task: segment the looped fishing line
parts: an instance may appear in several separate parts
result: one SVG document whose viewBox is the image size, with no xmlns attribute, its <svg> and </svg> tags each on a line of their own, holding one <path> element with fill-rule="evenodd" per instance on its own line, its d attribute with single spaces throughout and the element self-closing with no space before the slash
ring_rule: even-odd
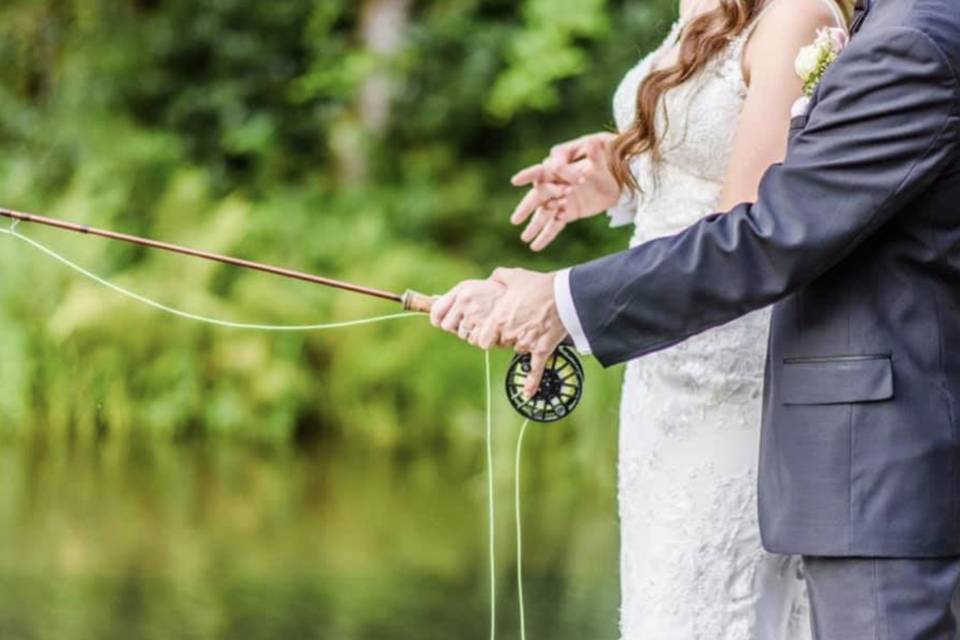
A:
<svg viewBox="0 0 960 640">
<path fill-rule="evenodd" d="M 15 218 L 8 229 L 0 229 L 0 233 L 8 235 L 30 246 L 85 277 L 125 297 L 165 313 L 189 320 L 226 328 L 272 332 L 301 332 L 329 330 L 363 325 L 423 315 L 414 311 L 343 322 L 306 325 L 277 325 L 234 322 L 182 311 L 141 295 L 115 284 L 77 264 L 41 243 L 17 232 L 16 228 L 20 221 Z M 495 539 L 495 497 L 493 471 L 492 379 L 489 351 L 485 355 L 485 388 L 486 465 L 488 502 L 489 546 L 490 640 L 496 640 L 496 562 Z M 526 640 L 522 569 L 522 536 L 520 493 L 521 450 L 524 435 L 529 424 L 529 419 L 522 424 L 518 439 L 515 463 L 516 484 L 515 489 L 515 500 L 518 605 L 519 609 L 521 640 Z"/>
<path fill-rule="evenodd" d="M 357 320 L 333 323 L 306 325 L 277 325 L 233 322 L 200 315 L 176 309 L 131 291 L 113 283 L 87 270 L 39 242 L 15 231 L 18 220 L 14 220 L 9 230 L 0 229 L 0 233 L 9 235 L 31 246 L 87 278 L 119 294 L 163 312 L 186 319 L 226 328 L 276 332 L 298 332 L 317 331 L 351 327 L 397 319 L 422 315 L 418 313 L 408 312 Z"/>
</svg>

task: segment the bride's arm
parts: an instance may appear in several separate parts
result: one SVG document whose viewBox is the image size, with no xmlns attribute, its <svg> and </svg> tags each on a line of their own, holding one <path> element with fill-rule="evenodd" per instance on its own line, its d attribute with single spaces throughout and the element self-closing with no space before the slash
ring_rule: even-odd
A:
<svg viewBox="0 0 960 640">
<path fill-rule="evenodd" d="M 836 20 L 825 0 L 780 0 L 764 15 L 746 46 L 742 63 L 748 86 L 748 93 L 742 113 L 719 206 L 720 210 L 727 210 L 741 203 L 755 201 L 761 177 L 771 165 L 783 161 L 786 151 L 791 108 L 802 95 L 802 82 L 794 70 L 794 62 L 801 48 L 812 43 L 819 28 L 838 26 Z"/>
</svg>

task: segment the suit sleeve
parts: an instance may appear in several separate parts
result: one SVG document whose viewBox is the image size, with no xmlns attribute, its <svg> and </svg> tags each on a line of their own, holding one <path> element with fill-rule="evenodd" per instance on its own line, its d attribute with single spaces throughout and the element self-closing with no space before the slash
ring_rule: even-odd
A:
<svg viewBox="0 0 960 640">
<path fill-rule="evenodd" d="M 905 206 L 937 178 L 958 148 L 957 81 L 953 69 L 936 44 L 923 32 L 905 28 L 889 28 L 856 36 L 824 78 L 806 126 L 794 139 L 784 162 L 774 166 L 764 175 L 756 204 L 742 204 L 728 213 L 711 215 L 684 231 L 574 268 L 570 273 L 570 288 L 578 317 L 594 354 L 606 366 L 659 350 L 773 303 L 814 280 L 846 256 L 891 218 L 904 212 Z"/>
</svg>

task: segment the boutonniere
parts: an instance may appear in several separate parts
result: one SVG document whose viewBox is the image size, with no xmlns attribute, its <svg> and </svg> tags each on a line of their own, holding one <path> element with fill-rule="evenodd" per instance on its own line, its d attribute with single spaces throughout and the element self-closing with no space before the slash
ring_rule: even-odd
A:
<svg viewBox="0 0 960 640">
<path fill-rule="evenodd" d="M 836 60 L 849 41 L 849 37 L 846 30 L 839 28 L 820 28 L 817 33 L 817 37 L 813 43 L 801 49 L 795 61 L 795 71 L 803 83 L 804 96 L 797 100 L 790 112 L 793 117 L 805 115 L 811 99 L 816 88 L 826 71 Z"/>
</svg>

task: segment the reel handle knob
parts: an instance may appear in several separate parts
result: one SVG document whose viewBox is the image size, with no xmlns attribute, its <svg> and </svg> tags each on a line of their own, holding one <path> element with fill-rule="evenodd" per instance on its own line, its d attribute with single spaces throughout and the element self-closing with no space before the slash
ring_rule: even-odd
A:
<svg viewBox="0 0 960 640">
<path fill-rule="evenodd" d="M 402 297 L 403 310 L 421 313 L 429 313 L 433 304 L 439 299 L 435 296 L 430 296 L 411 290 L 407 290 Z"/>
<path fill-rule="evenodd" d="M 533 398 L 525 399 L 522 394 L 523 387 L 531 370 L 531 356 L 527 354 L 517 354 L 508 369 L 505 386 L 508 399 L 513 408 L 525 418 L 541 423 L 551 423 L 564 419 L 572 413 L 579 404 L 582 397 L 584 382 L 584 371 L 576 352 L 569 344 L 561 344 L 548 362 L 540 388 Z"/>
</svg>

